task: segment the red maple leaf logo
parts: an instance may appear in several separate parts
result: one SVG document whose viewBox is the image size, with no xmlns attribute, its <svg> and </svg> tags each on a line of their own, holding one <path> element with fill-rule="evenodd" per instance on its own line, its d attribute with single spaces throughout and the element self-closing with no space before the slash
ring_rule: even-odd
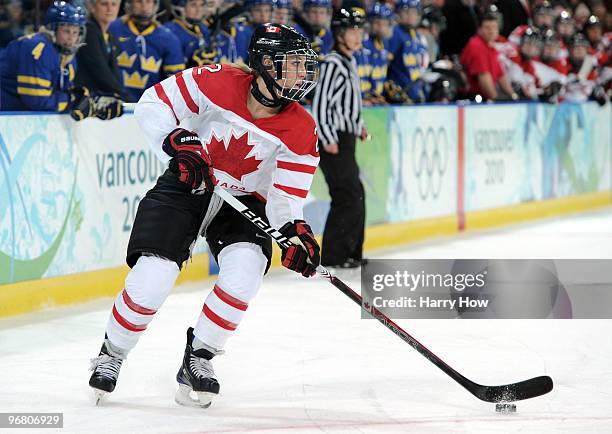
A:
<svg viewBox="0 0 612 434">
<path fill-rule="evenodd" d="M 207 146 L 208 152 L 211 158 L 214 168 L 223 171 L 238 181 L 242 182 L 243 176 L 256 171 L 262 160 L 258 160 L 253 156 L 245 158 L 251 151 L 254 145 L 248 143 L 248 131 L 237 138 L 232 130 L 229 142 L 226 149 L 224 141 L 217 138 L 213 133 L 210 141 Z"/>
</svg>

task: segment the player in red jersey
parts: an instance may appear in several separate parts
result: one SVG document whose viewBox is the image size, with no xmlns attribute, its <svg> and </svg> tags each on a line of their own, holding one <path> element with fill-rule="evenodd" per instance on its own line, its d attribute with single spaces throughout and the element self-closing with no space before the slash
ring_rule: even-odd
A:
<svg viewBox="0 0 612 434">
<path fill-rule="evenodd" d="M 507 69 L 508 78 L 521 99 L 537 100 L 538 96 L 538 90 L 539 82 L 534 65 L 541 52 L 542 46 L 542 41 L 538 32 L 531 28 L 527 28 L 527 30 L 522 34 L 519 48 L 517 53 L 509 58 L 510 62 Z"/>
<path fill-rule="evenodd" d="M 507 39 L 517 47 L 520 46 L 522 36 L 528 28 L 531 28 L 541 32 L 553 27 L 555 17 L 554 10 L 549 1 L 545 1 L 533 8 L 533 21 L 531 25 L 527 24 L 516 27 L 511 33 Z"/>
<path fill-rule="evenodd" d="M 319 161 L 315 121 L 297 102 L 315 87 L 318 73 L 317 56 L 307 39 L 291 28 L 280 24 L 264 24 L 255 29 L 249 48 L 250 71 L 228 65 L 205 65 L 183 71 L 146 90 L 135 108 L 135 115 L 152 149 L 169 167 L 139 205 L 127 250 L 127 263 L 132 268 L 126 279 L 125 288 L 117 295 L 106 329 L 106 336 L 98 357 L 92 360 L 93 373 L 89 383 L 99 397 L 114 390 L 122 363 L 168 295 L 199 234 L 206 237 L 210 252 L 218 262 L 220 270 L 216 284 L 206 299 L 195 327 L 187 329 L 187 343 L 182 364 L 176 378 L 180 385 L 175 400 L 181 404 L 207 407 L 220 390 L 210 359 L 222 352 L 227 340 L 234 332 L 259 288 L 270 261 L 272 250 L 271 239 L 213 193 L 215 185 L 231 192 L 295 244 L 282 252 L 282 265 L 307 277 L 313 275 L 319 262 L 319 247 L 309 226 L 303 219 L 303 206 Z M 194 391 L 198 400 L 189 396 Z"/>
</svg>

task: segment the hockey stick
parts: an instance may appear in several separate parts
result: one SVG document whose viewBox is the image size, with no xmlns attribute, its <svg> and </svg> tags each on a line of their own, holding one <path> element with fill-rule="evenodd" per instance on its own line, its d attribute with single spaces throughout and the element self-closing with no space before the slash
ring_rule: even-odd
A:
<svg viewBox="0 0 612 434">
<path fill-rule="evenodd" d="M 502 402 L 512 402 L 531 398 L 546 394 L 552 390 L 553 384 L 551 377 L 547 376 L 540 376 L 516 383 L 494 386 L 480 385 L 470 380 L 459 373 L 385 315 L 373 306 L 363 306 L 362 297 L 339 279 L 331 274 L 325 267 L 319 265 L 316 270 L 319 275 L 328 281 L 404 341 L 475 396 L 484 401 L 497 403 Z M 214 192 L 255 225 L 274 239 L 281 248 L 287 248 L 292 244 L 289 240 L 227 191 L 217 186 Z"/>
</svg>

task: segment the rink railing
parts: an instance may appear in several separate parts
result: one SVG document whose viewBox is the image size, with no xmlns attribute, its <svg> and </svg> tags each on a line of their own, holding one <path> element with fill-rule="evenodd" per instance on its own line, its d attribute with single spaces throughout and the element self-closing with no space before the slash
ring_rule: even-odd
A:
<svg viewBox="0 0 612 434">
<path fill-rule="evenodd" d="M 612 202 L 612 112 L 609 104 L 602 108 L 593 103 L 551 105 L 535 104 L 449 105 L 367 108 L 363 117 L 373 140 L 358 144 L 357 155 L 366 192 L 367 224 L 366 249 L 372 249 L 404 244 L 416 240 L 605 206 Z M 138 203 L 164 169 L 145 143 L 131 113 L 106 123 L 93 118 L 77 123 L 65 115 L 30 113 L 0 114 L 0 317 L 116 294 L 121 289 L 127 268 L 123 265 L 127 242 Z M 327 188 L 318 170 L 304 213 L 316 232 L 321 232 L 329 206 Z M 199 241 L 194 258 L 181 272 L 181 279 L 200 279 L 215 272 L 216 264 L 207 256 L 205 242 Z"/>
</svg>

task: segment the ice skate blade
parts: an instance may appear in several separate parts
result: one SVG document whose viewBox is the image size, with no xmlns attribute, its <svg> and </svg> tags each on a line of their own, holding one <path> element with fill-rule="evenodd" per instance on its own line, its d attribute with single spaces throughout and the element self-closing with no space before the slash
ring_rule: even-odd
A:
<svg viewBox="0 0 612 434">
<path fill-rule="evenodd" d="M 102 403 L 107 392 L 97 389 L 93 388 L 94 394 L 94 401 L 96 406 L 98 406 Z"/>
<path fill-rule="evenodd" d="M 183 384 L 179 384 L 179 387 L 176 393 L 175 398 L 175 402 L 180 405 L 192 407 L 202 408 L 206 408 L 210 407 L 213 398 L 217 396 L 217 394 L 208 392 L 196 392 L 192 390 L 189 386 Z M 192 394 L 196 394 L 197 399 L 192 396 Z"/>
</svg>

